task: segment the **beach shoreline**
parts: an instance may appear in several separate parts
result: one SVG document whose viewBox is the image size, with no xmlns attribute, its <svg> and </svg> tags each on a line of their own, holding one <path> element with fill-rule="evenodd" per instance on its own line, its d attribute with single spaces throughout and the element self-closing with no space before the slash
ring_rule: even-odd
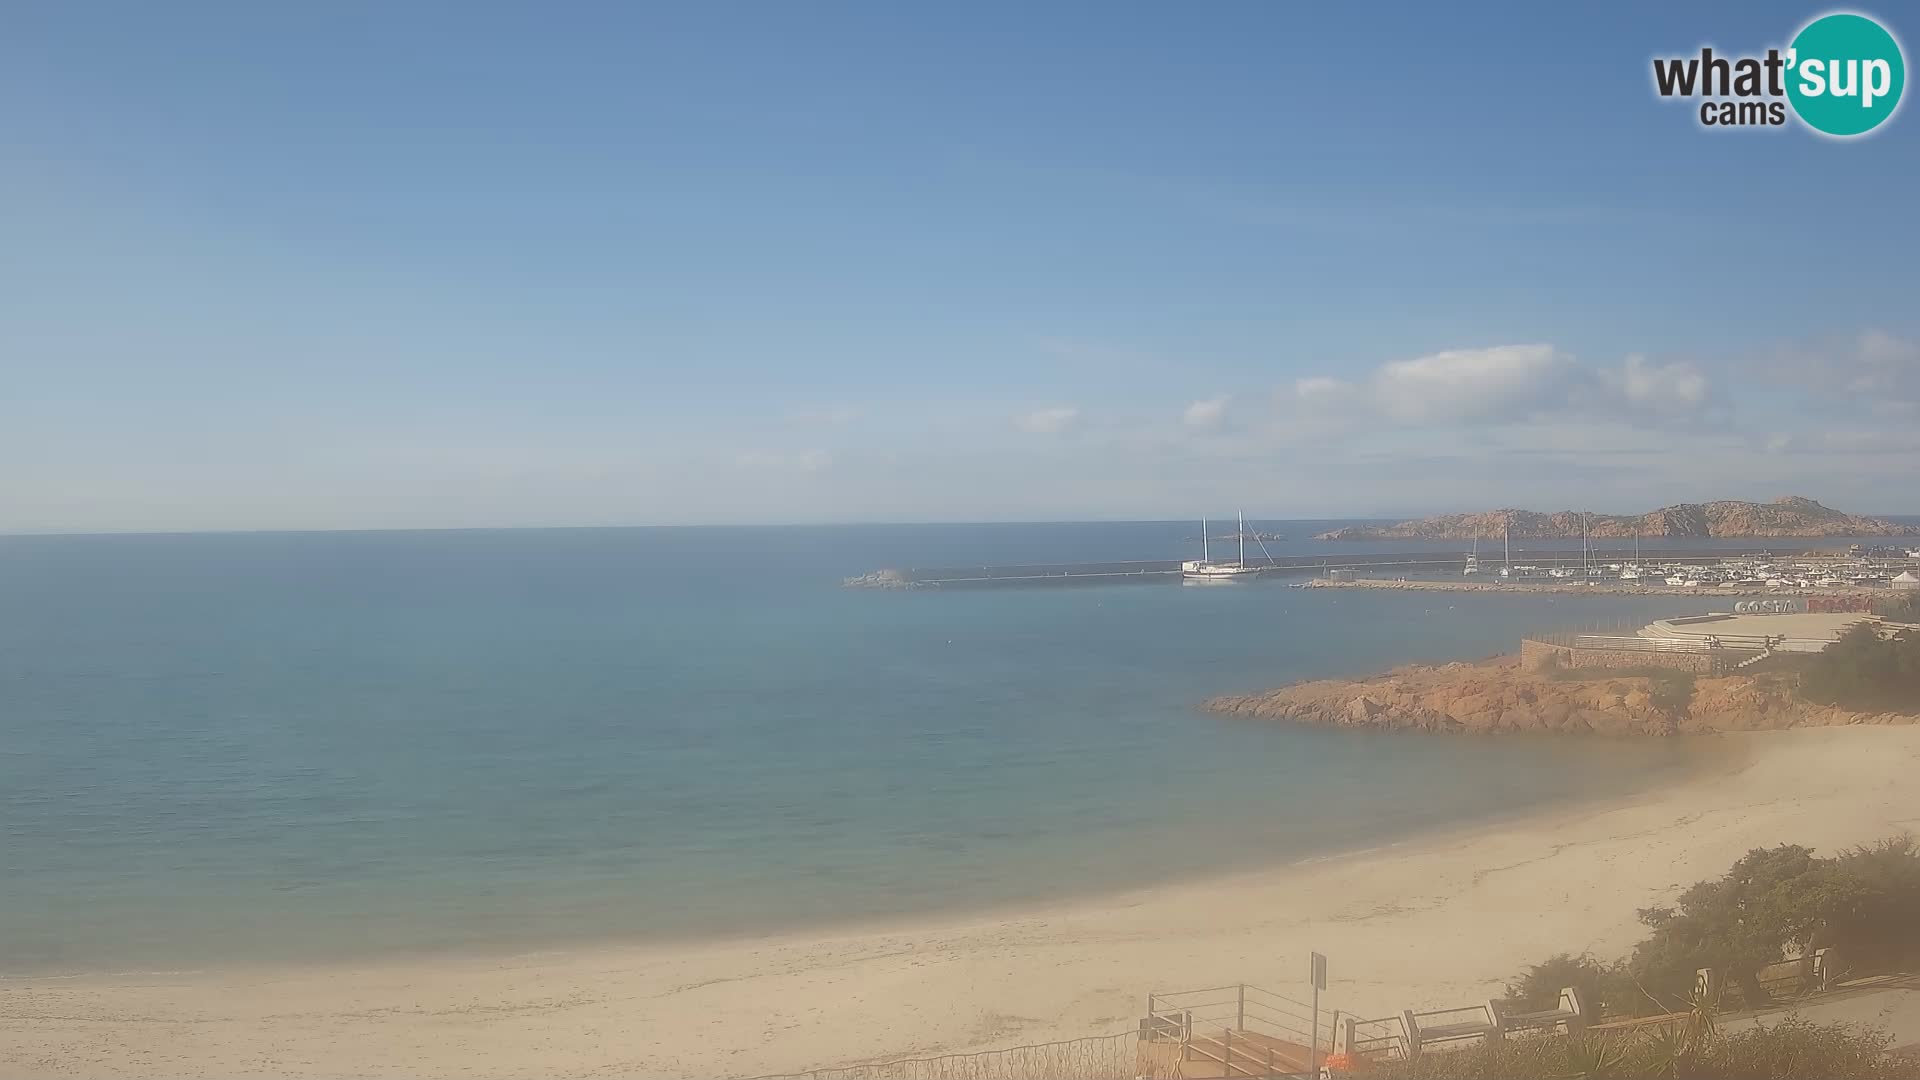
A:
<svg viewBox="0 0 1920 1080">
<path fill-rule="evenodd" d="M 11 1020 L 0 1036 L 0 1074 L 11 1076 L 586 1076 L 741 1076 L 1126 1031 L 1136 1023 L 1147 992 L 1242 981 L 1297 990 L 1308 949 L 1328 953 L 1334 972 L 1325 1007 L 1376 1014 L 1484 999 L 1521 966 L 1561 950 L 1619 956 L 1639 934 L 1633 910 L 1667 900 L 1693 881 L 1719 873 L 1749 848 L 1793 841 L 1828 850 L 1920 826 L 1920 796 L 1901 783 L 1920 761 L 1920 727 L 1855 727 L 1722 735 L 1737 757 L 1661 788 L 1352 852 L 1032 909 L 853 929 L 672 945 L 599 945 L 495 956 L 0 981 Z"/>
</svg>

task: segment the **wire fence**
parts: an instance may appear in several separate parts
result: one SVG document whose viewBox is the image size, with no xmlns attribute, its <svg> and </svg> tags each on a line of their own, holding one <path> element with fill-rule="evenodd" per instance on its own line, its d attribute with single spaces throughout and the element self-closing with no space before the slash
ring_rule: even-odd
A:
<svg viewBox="0 0 1920 1080">
<path fill-rule="evenodd" d="M 752 1080 L 1132 1080 L 1141 1076 L 1171 1078 L 1178 1075 L 1177 1061 L 1170 1070 L 1156 1068 L 1149 1055 L 1143 1055 L 1138 1031 L 970 1053 L 897 1060 L 759 1077 Z"/>
</svg>

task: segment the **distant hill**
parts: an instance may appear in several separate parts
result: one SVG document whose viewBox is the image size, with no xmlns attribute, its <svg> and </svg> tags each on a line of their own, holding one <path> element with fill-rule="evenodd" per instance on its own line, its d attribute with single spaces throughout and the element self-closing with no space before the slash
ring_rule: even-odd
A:
<svg viewBox="0 0 1920 1080">
<path fill-rule="evenodd" d="M 1804 497 L 1788 496 L 1766 503 L 1729 500 L 1677 504 L 1639 515 L 1616 515 L 1570 511 L 1549 513 L 1512 509 L 1428 517 L 1387 526 L 1351 526 L 1318 535 L 1320 540 L 1450 540 L 1479 538 L 1550 539 L 1661 537 L 1761 538 L 1766 537 L 1879 537 L 1920 535 L 1920 527 L 1845 513 Z"/>
</svg>

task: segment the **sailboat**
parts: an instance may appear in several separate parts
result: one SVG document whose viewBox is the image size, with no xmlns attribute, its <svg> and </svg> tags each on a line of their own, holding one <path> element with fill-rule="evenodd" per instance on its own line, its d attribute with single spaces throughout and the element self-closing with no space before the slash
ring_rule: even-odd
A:
<svg viewBox="0 0 1920 1080">
<path fill-rule="evenodd" d="M 1640 555 L 1640 537 L 1636 534 L 1636 541 L 1634 562 L 1630 565 L 1621 569 L 1619 576 L 1622 581 L 1636 581 L 1641 578 Z"/>
<path fill-rule="evenodd" d="M 1245 565 L 1245 545 L 1246 531 L 1243 513 L 1239 517 L 1239 561 L 1234 564 L 1215 563 L 1211 562 L 1207 519 L 1202 519 L 1203 560 L 1182 562 L 1182 578 L 1190 580 L 1215 581 L 1246 579 L 1261 573 L 1261 568 Z"/>
<path fill-rule="evenodd" d="M 1474 539 L 1472 552 L 1468 554 L 1463 572 L 1466 576 L 1480 573 L 1477 558 L 1477 533 Z"/>
</svg>

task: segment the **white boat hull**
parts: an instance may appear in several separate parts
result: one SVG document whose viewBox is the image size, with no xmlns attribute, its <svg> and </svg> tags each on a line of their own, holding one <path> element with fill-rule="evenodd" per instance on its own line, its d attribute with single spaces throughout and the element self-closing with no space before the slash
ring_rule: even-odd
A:
<svg viewBox="0 0 1920 1080">
<path fill-rule="evenodd" d="M 1183 577 L 1189 580 L 1234 580 L 1256 577 L 1260 572 L 1260 568 L 1238 565 L 1225 565 L 1191 561 L 1183 564 L 1182 571 Z"/>
</svg>

